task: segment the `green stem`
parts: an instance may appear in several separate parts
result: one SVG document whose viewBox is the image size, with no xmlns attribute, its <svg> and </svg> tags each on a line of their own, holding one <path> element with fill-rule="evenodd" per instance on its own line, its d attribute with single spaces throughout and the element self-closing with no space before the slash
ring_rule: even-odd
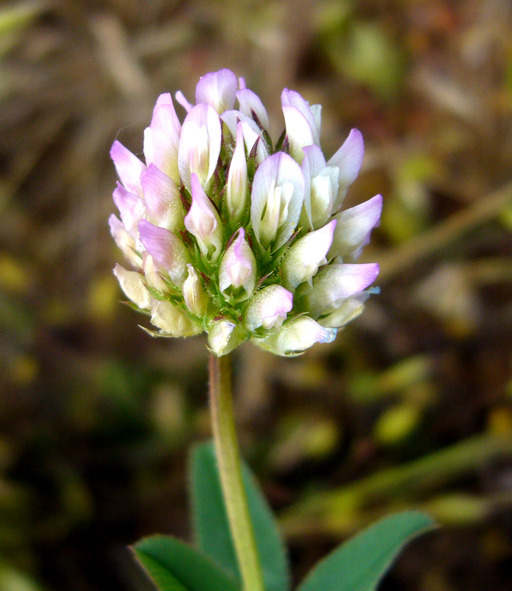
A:
<svg viewBox="0 0 512 591">
<path fill-rule="evenodd" d="M 234 544 L 243 583 L 243 591 L 264 591 L 263 581 L 261 569 L 241 471 L 241 463 L 235 425 L 231 384 L 231 370 L 230 355 L 219 357 L 211 353 L 209 362 L 211 415 L 216 455 L 218 463 L 222 489 L 231 533 Z"/>
</svg>

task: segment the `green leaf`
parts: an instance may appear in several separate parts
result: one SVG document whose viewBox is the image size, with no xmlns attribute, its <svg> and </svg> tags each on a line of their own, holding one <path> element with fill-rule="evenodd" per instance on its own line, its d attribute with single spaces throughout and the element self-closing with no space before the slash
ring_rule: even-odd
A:
<svg viewBox="0 0 512 591">
<path fill-rule="evenodd" d="M 215 564 L 210 558 L 188 545 L 174 538 L 156 535 L 146 538 L 137 543 L 133 548 L 136 557 L 160 591 L 241 591 L 233 578 Z"/>
<path fill-rule="evenodd" d="M 192 494 L 195 535 L 199 548 L 213 559 L 221 566 L 240 580 L 240 576 L 235 552 L 230 533 L 227 516 L 222 494 L 214 448 L 210 442 L 195 446 L 192 456 L 191 466 Z M 247 466 L 243 465 L 243 479 L 247 494 L 250 513 L 263 572 L 263 577 L 266 591 L 286 591 L 289 587 L 289 578 L 286 552 L 274 518 L 270 509 Z"/>
<path fill-rule="evenodd" d="M 319 563 L 306 578 L 296 591 L 375 591 L 380 580 L 404 545 L 415 536 L 435 527 L 433 520 L 426 515 L 418 512 L 408 511 L 385 518 L 356 536 L 341 546 Z"/>
</svg>

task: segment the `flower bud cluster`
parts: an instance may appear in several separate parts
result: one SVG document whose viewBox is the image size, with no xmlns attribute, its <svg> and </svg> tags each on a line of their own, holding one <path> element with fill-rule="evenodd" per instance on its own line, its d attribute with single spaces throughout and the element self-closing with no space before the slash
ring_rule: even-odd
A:
<svg viewBox="0 0 512 591">
<path fill-rule="evenodd" d="M 110 152 L 120 180 L 113 194 L 120 216 L 111 215 L 110 224 L 113 237 L 132 267 L 131 271 L 117 264 L 114 271 L 126 296 L 136 308 L 150 315 L 156 336 L 181 337 L 207 332 L 210 349 L 220 357 L 248 339 L 266 350 L 285 356 L 299 355 L 315 343 L 333 341 L 338 330 L 362 311 L 369 287 L 378 274 L 378 265 L 355 263 L 381 215 L 382 199 L 380 195 L 349 209 L 341 210 L 345 194 L 360 170 L 364 149 L 361 133 L 354 128 L 340 148 L 327 162 L 320 147 L 321 106 L 308 104 L 297 92 L 285 89 L 281 96 L 285 130 L 275 145 L 271 142 L 269 118 L 260 98 L 228 69 L 204 75 L 197 83 L 194 106 L 179 92 L 175 99 L 187 111 L 182 123 L 178 117 L 171 94 L 161 94 L 156 103 L 150 125 L 144 132 L 144 163 L 116 140 Z"/>
</svg>

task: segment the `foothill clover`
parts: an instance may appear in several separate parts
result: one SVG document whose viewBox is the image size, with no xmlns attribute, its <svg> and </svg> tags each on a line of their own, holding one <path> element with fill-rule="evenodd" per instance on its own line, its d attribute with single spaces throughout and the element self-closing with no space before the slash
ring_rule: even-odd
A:
<svg viewBox="0 0 512 591">
<path fill-rule="evenodd" d="M 207 332 L 209 348 L 220 357 L 247 340 L 277 355 L 288 356 L 299 355 L 314 344 L 334 341 L 337 331 L 361 312 L 379 268 L 376 263 L 361 264 L 356 261 L 381 215 L 382 197 L 378 195 L 355 207 L 341 209 L 347 190 L 358 175 L 365 150 L 361 133 L 354 128 L 338 151 L 327 161 L 320 146 L 321 105 L 311 105 L 297 92 L 286 89 L 280 95 L 286 130 L 272 143 L 269 118 L 261 99 L 228 69 L 205 74 L 198 82 L 193 105 L 179 91 L 175 97 L 186 113 L 181 123 L 170 93 L 162 94 L 157 100 L 149 127 L 144 131 L 144 162 L 116 140 L 110 152 L 120 180 L 112 196 L 120 213 L 109 218 L 112 235 L 132 268 L 116 265 L 114 272 L 127 298 L 137 309 L 150 315 L 154 336 L 185 337 Z"/>
</svg>

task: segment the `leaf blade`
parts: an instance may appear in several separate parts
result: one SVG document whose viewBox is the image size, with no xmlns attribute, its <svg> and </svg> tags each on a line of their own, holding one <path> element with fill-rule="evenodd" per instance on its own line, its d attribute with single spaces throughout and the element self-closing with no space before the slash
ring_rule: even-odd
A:
<svg viewBox="0 0 512 591">
<path fill-rule="evenodd" d="M 211 559 L 187 544 L 169 536 L 156 535 L 142 540 L 135 544 L 133 550 L 137 559 L 156 586 L 159 591 L 211 591 L 239 591 L 239 587 L 232 578 L 214 563 Z"/>
<path fill-rule="evenodd" d="M 362 532 L 335 550 L 318 564 L 298 587 L 297 591 L 375 591 L 379 582 L 405 544 L 414 537 L 436 526 L 434 521 L 426 515 L 415 511 L 407 511 L 383 519 Z"/>
<path fill-rule="evenodd" d="M 198 547 L 239 580 L 240 576 L 223 498 L 213 444 L 207 442 L 196 446 L 193 452 L 190 468 L 194 523 L 194 529 Z M 289 578 L 287 558 L 284 545 L 281 539 L 274 517 L 249 468 L 244 464 L 242 470 L 244 485 L 246 490 L 251 518 L 253 524 L 256 543 L 262 566 L 266 591 L 286 591 L 289 587 Z"/>
</svg>

